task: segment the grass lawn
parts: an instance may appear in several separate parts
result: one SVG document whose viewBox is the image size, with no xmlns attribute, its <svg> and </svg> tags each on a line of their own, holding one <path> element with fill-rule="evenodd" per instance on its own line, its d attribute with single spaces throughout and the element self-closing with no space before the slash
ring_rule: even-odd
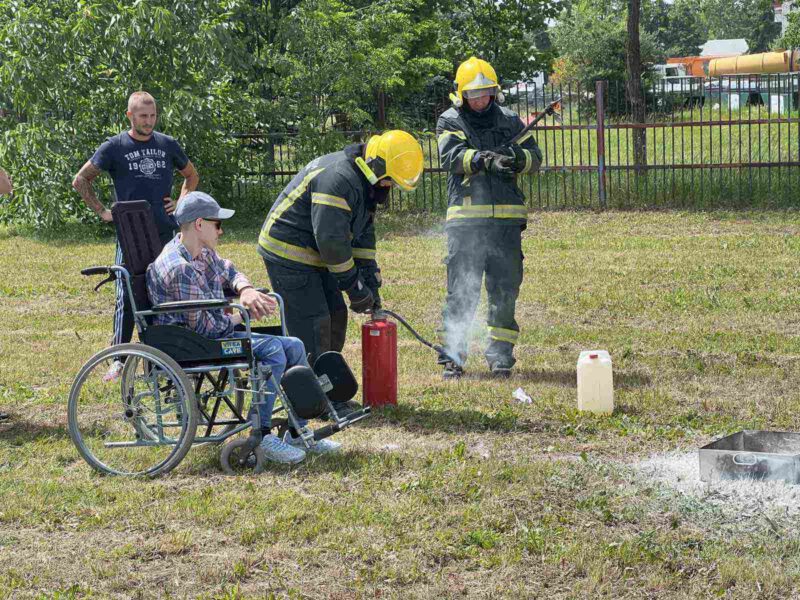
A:
<svg viewBox="0 0 800 600">
<path fill-rule="evenodd" d="M 154 481 L 99 477 L 80 459 L 66 432 L 66 400 L 72 379 L 85 360 L 108 342 L 113 298 L 110 285 L 95 294 L 78 269 L 112 260 L 113 243 L 81 228 L 48 241 L 6 230 L 0 236 L 0 410 L 12 413 L 11 422 L 0 425 L 0 597 L 378 598 L 531 597 L 684 598 L 688 597 L 785 598 L 800 594 L 800 537 L 795 516 L 766 504 L 755 513 L 712 502 L 714 487 L 694 496 L 644 476 L 634 465 L 657 453 L 694 450 L 714 437 L 744 428 L 800 429 L 800 394 L 797 387 L 800 353 L 800 213 L 534 213 L 524 237 L 525 277 L 517 312 L 522 329 L 516 373 L 508 382 L 491 380 L 478 350 L 479 330 L 464 381 L 443 383 L 432 352 L 401 331 L 399 346 L 399 405 L 338 436 L 346 451 L 336 457 L 313 458 L 294 468 L 274 467 L 259 476 L 223 477 L 215 447 L 196 447 L 170 475 Z M 383 220 L 379 256 L 384 276 L 384 304 L 404 315 L 427 336 L 434 336 L 444 293 L 444 240 L 439 218 L 391 216 Z M 609 418 L 576 412 L 575 365 L 580 350 L 609 349 L 615 364 L 616 410 Z M 226 234 L 221 250 L 257 281 L 266 283 L 266 273 L 254 249 L 257 224 L 241 222 Z M 359 317 L 352 320 L 345 355 L 360 376 Z M 522 386 L 534 402 L 521 405 L 511 395 Z"/>
</svg>

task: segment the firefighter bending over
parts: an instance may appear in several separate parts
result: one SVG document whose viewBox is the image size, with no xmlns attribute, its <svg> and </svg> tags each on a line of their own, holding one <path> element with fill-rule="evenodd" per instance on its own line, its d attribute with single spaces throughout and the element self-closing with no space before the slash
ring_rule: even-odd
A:
<svg viewBox="0 0 800 600">
<path fill-rule="evenodd" d="M 440 116 L 437 125 L 438 144 L 442 166 L 448 173 L 448 206 L 445 229 L 447 236 L 447 295 L 443 315 L 443 344 L 448 354 L 439 356 L 439 363 L 444 365 L 443 377 L 447 379 L 461 377 L 468 352 L 469 333 L 484 277 L 488 298 L 488 346 L 484 352 L 491 372 L 498 377 L 508 377 L 515 362 L 513 352 L 520 330 L 515 319 L 515 306 L 523 276 L 521 233 L 526 227 L 527 213 L 525 198 L 517 183 L 517 175 L 537 171 L 543 157 L 532 136 L 520 144 L 512 144 L 511 139 L 525 127 L 515 112 L 498 105 L 502 98 L 494 69 L 486 61 L 472 57 L 460 65 L 456 74 L 456 93 L 451 95 L 454 105 Z"/>
<path fill-rule="evenodd" d="M 376 240 L 373 220 L 376 208 L 387 200 L 391 187 L 396 184 L 406 191 L 415 189 L 423 169 L 422 149 L 414 137 L 404 131 L 393 130 L 370 138 L 367 144 L 353 144 L 340 151 L 317 158 L 304 167 L 281 193 L 270 210 L 259 237 L 259 252 L 264 260 L 273 289 L 285 299 L 287 325 L 290 335 L 301 338 L 312 362 L 325 351 L 341 351 L 345 341 L 348 311 L 341 292 L 348 294 L 351 311 L 364 314 L 380 307 L 381 276 L 376 260 Z M 349 406 L 335 407 L 339 415 L 344 416 L 360 407 L 351 402 Z"/>
</svg>

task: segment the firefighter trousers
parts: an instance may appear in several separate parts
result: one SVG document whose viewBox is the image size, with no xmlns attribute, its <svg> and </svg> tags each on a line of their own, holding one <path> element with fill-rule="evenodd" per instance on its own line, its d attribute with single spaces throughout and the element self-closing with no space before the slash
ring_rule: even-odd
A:
<svg viewBox="0 0 800 600">
<path fill-rule="evenodd" d="M 289 335 L 299 338 L 304 344 L 311 366 L 320 354 L 331 350 L 339 352 L 343 349 L 345 341 L 348 315 L 346 304 L 334 276 L 328 271 L 323 269 L 305 270 L 294 269 L 264 259 L 272 289 L 282 297 L 285 303 L 286 323 Z"/>
<path fill-rule="evenodd" d="M 518 337 L 519 327 L 515 319 L 515 307 L 523 276 L 523 256 L 521 246 L 521 227 L 498 224 L 450 227 L 447 231 L 448 253 L 445 261 L 447 268 L 447 293 L 443 316 L 443 344 L 449 355 L 461 365 L 466 360 L 473 317 L 480 298 L 481 287 L 484 276 L 488 301 L 487 320 L 489 344 L 484 352 L 490 367 L 497 365 L 510 368 L 514 364 L 513 349 Z M 440 362 L 445 362 L 448 357 L 440 356 Z"/>
</svg>

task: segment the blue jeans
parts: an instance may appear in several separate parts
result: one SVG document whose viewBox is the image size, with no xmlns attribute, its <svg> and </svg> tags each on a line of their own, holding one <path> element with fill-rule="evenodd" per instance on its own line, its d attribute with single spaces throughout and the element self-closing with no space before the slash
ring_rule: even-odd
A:
<svg viewBox="0 0 800 600">
<path fill-rule="evenodd" d="M 273 409 L 277 392 L 276 383 L 279 383 L 286 369 L 295 366 L 309 366 L 307 359 L 304 345 L 298 338 L 252 333 L 252 352 L 258 363 L 270 367 L 273 377 L 268 381 L 267 388 L 272 393 L 267 394 L 266 403 L 262 406 L 261 419 L 262 432 L 270 428 Z M 243 338 L 247 337 L 245 332 L 234 331 L 232 337 Z M 299 426 L 304 426 L 306 422 L 301 420 Z M 255 408 L 251 407 L 250 415 Z"/>
</svg>

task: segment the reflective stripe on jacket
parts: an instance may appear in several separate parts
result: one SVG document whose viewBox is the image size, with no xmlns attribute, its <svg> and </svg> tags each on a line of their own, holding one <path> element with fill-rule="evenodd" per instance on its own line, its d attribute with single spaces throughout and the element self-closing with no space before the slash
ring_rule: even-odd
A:
<svg viewBox="0 0 800 600">
<path fill-rule="evenodd" d="M 442 167 L 448 171 L 448 206 L 446 227 L 481 224 L 489 221 L 524 227 L 527 220 L 527 210 L 525 198 L 516 181 L 516 175 L 505 176 L 487 172 L 480 168 L 476 169 L 476 157 L 480 151 L 496 150 L 510 142 L 512 138 L 525 127 L 515 112 L 493 103 L 485 113 L 477 114 L 465 109 L 450 108 L 440 116 L 437 125 L 438 145 Z M 522 174 L 535 171 L 540 163 L 541 154 L 534 139 L 530 137 L 521 146 L 525 152 L 526 162 Z"/>
<path fill-rule="evenodd" d="M 259 252 L 269 261 L 301 270 L 325 268 L 337 278 L 341 289 L 347 289 L 354 283 L 360 267 L 376 267 L 376 248 L 373 216 L 375 208 L 371 186 L 356 164 L 354 159 L 363 153 L 364 144 L 350 145 L 342 151 L 322 156 L 312 161 L 299 172 L 277 198 L 266 218 L 259 237 Z"/>
</svg>

